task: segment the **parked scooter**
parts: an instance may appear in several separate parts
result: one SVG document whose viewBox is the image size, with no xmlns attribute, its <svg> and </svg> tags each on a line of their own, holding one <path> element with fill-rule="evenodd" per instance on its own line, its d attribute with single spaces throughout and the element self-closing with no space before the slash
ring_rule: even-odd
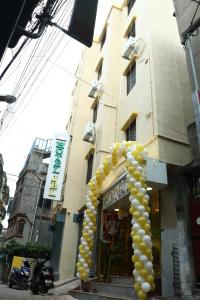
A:
<svg viewBox="0 0 200 300">
<path fill-rule="evenodd" d="M 29 286 L 30 267 L 30 266 L 29 262 L 25 259 L 24 261 L 23 259 L 23 266 L 22 264 L 21 268 L 13 268 L 10 274 L 8 285 L 10 289 L 11 288 L 14 286 L 20 289 L 27 289 Z"/>
<path fill-rule="evenodd" d="M 31 281 L 30 288 L 33 294 L 47 294 L 49 289 L 54 287 L 54 275 L 53 268 L 47 263 L 49 262 L 44 259 L 38 259 L 36 263 L 35 267 L 33 271 L 33 275 Z"/>
</svg>

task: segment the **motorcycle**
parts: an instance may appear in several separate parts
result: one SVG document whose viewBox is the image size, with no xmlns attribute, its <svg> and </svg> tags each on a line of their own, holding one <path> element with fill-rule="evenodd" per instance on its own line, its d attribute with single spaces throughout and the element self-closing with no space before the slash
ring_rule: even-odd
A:
<svg viewBox="0 0 200 300">
<path fill-rule="evenodd" d="M 53 269 L 48 263 L 45 259 L 39 259 L 37 261 L 33 271 L 33 275 L 31 281 L 30 288 L 33 294 L 47 294 L 49 290 L 50 289 L 54 287 L 54 274 Z"/>
<path fill-rule="evenodd" d="M 26 260 L 24 260 L 22 265 L 21 268 L 13 268 L 10 274 L 8 285 L 9 288 L 11 288 L 14 286 L 20 289 L 28 289 L 29 285 L 30 267 L 30 265 L 28 261 Z"/>
</svg>

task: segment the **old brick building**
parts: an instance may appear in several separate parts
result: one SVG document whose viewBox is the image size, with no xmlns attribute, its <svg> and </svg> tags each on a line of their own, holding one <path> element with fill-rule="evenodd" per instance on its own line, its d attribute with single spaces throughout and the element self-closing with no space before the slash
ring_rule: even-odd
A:
<svg viewBox="0 0 200 300">
<path fill-rule="evenodd" d="M 6 241 L 13 239 L 23 244 L 30 242 L 38 242 L 49 247 L 51 244 L 51 232 L 48 231 L 49 217 L 49 213 L 51 206 L 51 201 L 43 198 L 44 187 L 48 168 L 48 164 L 42 161 L 50 156 L 51 144 L 51 140 L 44 140 L 36 138 L 22 170 L 19 175 L 19 178 L 17 182 L 13 205 L 10 215 L 8 228 L 6 236 Z"/>
</svg>

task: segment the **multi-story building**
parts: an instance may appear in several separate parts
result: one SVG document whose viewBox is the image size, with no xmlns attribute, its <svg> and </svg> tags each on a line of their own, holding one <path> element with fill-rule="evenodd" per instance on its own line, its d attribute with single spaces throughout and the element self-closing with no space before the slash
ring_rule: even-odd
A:
<svg viewBox="0 0 200 300">
<path fill-rule="evenodd" d="M 6 174 L 3 170 L 3 166 L 4 164 L 2 155 L 0 153 L 0 235 L 3 228 L 2 222 L 4 219 L 6 215 L 6 205 L 8 204 L 9 196 L 9 188 L 7 185 L 7 178 Z"/>
<path fill-rule="evenodd" d="M 200 86 L 200 37 L 199 33 L 200 23 L 200 5 L 199 1 L 179 0 L 174 0 L 175 14 L 178 26 L 180 37 L 180 42 L 184 45 L 190 81 L 190 100 L 193 106 L 194 118 L 188 128 L 189 141 L 190 141 L 192 157 L 192 162 L 183 169 L 179 176 L 180 185 L 185 186 L 185 197 L 186 201 L 179 202 L 179 213 L 180 219 L 186 220 L 180 226 L 184 226 L 185 230 L 188 234 L 185 235 L 185 249 L 183 250 L 188 256 L 192 258 L 188 268 L 182 270 L 181 275 L 188 274 L 185 278 L 185 283 L 189 281 L 190 287 L 184 283 L 185 289 L 191 288 L 195 289 L 200 287 L 200 261 L 199 257 L 200 245 L 200 228 L 199 224 L 200 210 L 200 142 L 200 92 L 199 94 Z"/>
<path fill-rule="evenodd" d="M 113 5 L 106 20 L 102 31 L 98 39 L 94 40 L 92 48 L 85 50 L 77 72 L 77 81 L 73 93 L 73 107 L 71 116 L 66 129 L 72 136 L 72 140 L 66 170 L 66 179 L 63 206 L 66 210 L 63 239 L 58 257 L 60 278 L 71 276 L 76 273 L 76 264 L 81 233 L 81 217 L 85 207 L 85 199 L 88 182 L 109 151 L 111 145 L 116 141 L 131 140 L 136 140 L 144 144 L 148 150 L 148 155 L 155 166 L 160 163 L 167 166 L 168 183 L 162 184 L 148 181 L 151 200 L 151 217 L 153 240 L 154 266 L 157 286 L 162 290 L 162 294 L 167 296 L 180 293 L 179 288 L 179 279 L 183 280 L 182 286 L 186 277 L 175 276 L 179 271 L 186 270 L 189 259 L 184 252 L 185 248 L 184 239 L 184 228 L 177 216 L 176 207 L 184 198 L 180 191 L 180 184 L 176 186 L 175 175 L 181 168 L 191 162 L 191 155 L 187 131 L 187 127 L 193 120 L 192 105 L 190 99 L 189 82 L 184 51 L 179 41 L 176 20 L 173 16 L 174 9 L 172 0 L 161 1 L 133 0 L 125 1 L 120 5 Z M 120 224 L 118 233 L 119 237 L 118 253 L 121 257 L 121 262 L 113 263 L 110 272 L 116 275 L 132 275 L 130 228 L 130 223 L 128 193 L 124 187 L 126 174 L 125 169 L 125 162 L 121 161 L 112 173 L 106 179 L 100 197 L 95 247 L 93 255 L 93 265 L 92 272 L 96 274 L 103 274 L 105 267 L 105 253 L 104 232 L 109 225 L 109 218 L 117 219 Z M 84 130 L 88 122 L 93 122 L 88 127 Z M 180 270 L 178 266 L 179 258 L 181 263 Z M 188 293 L 183 289 L 182 293 Z"/>
<path fill-rule="evenodd" d="M 48 167 L 48 163 L 45 163 L 45 159 L 50 156 L 51 148 L 51 140 L 45 140 L 36 138 L 34 142 L 25 164 L 20 174 L 16 185 L 16 189 L 8 222 L 9 223 L 7 232 L 5 238 L 6 242 L 13 239 L 22 244 L 37 242 L 44 245 L 51 246 L 52 234 L 48 229 L 49 221 L 49 215 L 51 207 L 51 201 L 47 199 L 43 199 L 43 195 L 46 178 Z"/>
<path fill-rule="evenodd" d="M 199 33 L 200 21 L 200 5 L 197 1 L 183 0 L 185 1 L 178 0 L 174 0 L 175 14 L 178 25 L 181 43 L 184 45 L 186 56 L 191 86 L 191 93 L 192 91 L 191 99 L 193 106 L 195 116 L 194 121 L 188 128 L 189 133 L 189 137 L 191 140 L 192 154 L 194 160 L 199 158 L 200 148 L 200 107 L 199 103 L 200 95 L 199 91 L 200 89 L 200 66 L 199 62 L 200 58 L 200 37 Z"/>
</svg>

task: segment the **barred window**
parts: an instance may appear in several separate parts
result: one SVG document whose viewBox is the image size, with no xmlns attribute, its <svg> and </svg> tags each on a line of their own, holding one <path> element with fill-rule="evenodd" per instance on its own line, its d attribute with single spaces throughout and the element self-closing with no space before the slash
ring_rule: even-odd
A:
<svg viewBox="0 0 200 300">
<path fill-rule="evenodd" d="M 24 228 L 25 224 L 25 220 L 23 219 L 18 221 L 17 232 L 18 235 L 23 235 Z"/>
<path fill-rule="evenodd" d="M 128 16 L 130 14 L 131 10 L 134 5 L 136 1 L 137 0 L 129 0 L 127 7 L 128 9 Z"/>
<path fill-rule="evenodd" d="M 106 38 L 106 32 L 107 34 L 106 29 L 102 37 L 101 42 L 101 50 L 103 46 L 104 46 Z"/>
<path fill-rule="evenodd" d="M 93 123 L 96 123 L 97 119 L 98 109 L 98 102 L 97 102 L 93 109 Z"/>
<path fill-rule="evenodd" d="M 126 140 L 129 141 L 135 141 L 136 139 L 136 120 L 134 120 L 130 125 L 126 131 Z"/>
<path fill-rule="evenodd" d="M 130 35 L 131 37 L 135 37 L 136 35 L 136 29 L 135 20 L 130 28 L 130 30 L 128 32 L 127 36 L 129 39 Z"/>
<path fill-rule="evenodd" d="M 92 176 L 93 161 L 94 156 L 95 155 L 91 154 L 88 159 L 88 166 L 87 171 L 86 184 L 89 182 Z"/>
<path fill-rule="evenodd" d="M 131 90 L 134 86 L 136 83 L 136 63 L 134 63 L 130 68 L 129 72 L 127 74 L 127 95 L 129 94 Z"/>
</svg>

